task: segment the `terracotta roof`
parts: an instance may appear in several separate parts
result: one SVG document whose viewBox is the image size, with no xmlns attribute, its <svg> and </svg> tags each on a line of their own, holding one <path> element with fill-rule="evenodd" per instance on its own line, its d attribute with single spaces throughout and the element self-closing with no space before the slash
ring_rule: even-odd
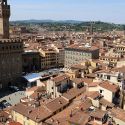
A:
<svg viewBox="0 0 125 125">
<path fill-rule="evenodd" d="M 45 123 L 52 124 L 53 125 L 57 125 L 57 120 L 59 123 L 59 125 L 67 125 L 68 118 L 69 118 L 71 111 L 77 107 L 79 105 L 75 103 L 71 105 L 70 105 L 62 111 L 53 116 L 45 121 Z M 69 122 L 68 124 L 69 125 Z"/>
<path fill-rule="evenodd" d="M 86 113 L 81 111 L 80 111 L 76 112 L 76 113 L 71 115 L 68 121 L 73 124 L 84 125 L 86 125 L 88 122 L 90 117 L 89 114 Z"/>
<path fill-rule="evenodd" d="M 65 106 L 69 103 L 67 100 L 62 97 L 59 97 L 50 102 L 45 105 L 51 112 L 55 112 L 59 110 Z"/>
<path fill-rule="evenodd" d="M 70 79 L 71 78 L 67 75 L 65 74 L 61 74 L 63 75 L 60 75 L 51 79 L 55 82 L 56 86 L 60 85 L 60 81 L 61 82 L 64 80 Z"/>
<path fill-rule="evenodd" d="M 33 91 L 35 92 L 31 95 L 30 94 L 30 98 L 35 99 L 39 98 L 38 97 L 38 94 L 41 99 L 42 95 L 46 93 L 46 88 L 42 86 L 43 87 L 39 87 L 35 90 L 37 91 Z"/>
<path fill-rule="evenodd" d="M 88 83 L 88 87 L 96 87 L 101 83 L 97 82 L 93 82 L 89 84 Z"/>
<path fill-rule="evenodd" d="M 27 87 L 26 92 L 35 91 L 38 89 L 38 86 L 35 86 L 31 88 L 28 88 Z"/>
<path fill-rule="evenodd" d="M 4 119 L 3 123 L 4 122 L 8 122 L 7 121 L 11 120 L 9 117 L 10 114 L 3 110 L 1 110 L 0 113 L 0 117 Z"/>
<path fill-rule="evenodd" d="M 47 123 L 49 125 L 69 125 L 68 120 L 67 122 L 66 118 L 62 117 L 61 119 L 61 117 L 57 119 L 58 118 L 53 118 L 53 117 L 49 119 L 44 122 Z"/>
<path fill-rule="evenodd" d="M 91 100 L 87 98 L 88 99 L 84 100 L 85 101 L 81 103 L 79 107 L 81 107 L 79 108 L 83 110 L 81 111 L 85 110 L 84 111 L 89 109 L 92 105 L 92 104 Z"/>
<path fill-rule="evenodd" d="M 101 94 L 97 91 L 93 91 L 89 92 L 86 92 L 86 96 L 92 98 L 92 99 L 96 99 L 96 98 L 100 97 Z"/>
<path fill-rule="evenodd" d="M 33 99 L 37 99 L 38 98 L 38 94 L 39 93 L 35 92 L 31 95 L 30 94 L 30 98 Z"/>
<path fill-rule="evenodd" d="M 16 105 L 13 109 L 16 113 L 17 112 L 22 115 L 29 118 L 34 121 L 38 123 L 41 122 L 47 118 L 52 114 L 48 109 L 42 106 L 36 107 L 36 108 L 22 104 L 23 103 L 20 103 Z"/>
<path fill-rule="evenodd" d="M 40 87 L 38 87 L 37 92 L 41 93 L 45 93 L 46 91 L 46 87 L 42 86 Z"/>
<path fill-rule="evenodd" d="M 72 65 L 71 68 L 72 69 L 79 69 L 83 70 L 87 69 L 87 66 L 86 66 L 79 64 L 74 64 L 76 65 Z"/>
<path fill-rule="evenodd" d="M 83 78 L 84 83 L 86 83 L 88 85 L 92 83 L 93 81 L 93 79 L 87 78 Z"/>
<path fill-rule="evenodd" d="M 84 81 L 84 79 L 82 78 L 72 78 L 74 79 L 70 79 L 76 84 L 83 83 Z"/>
<path fill-rule="evenodd" d="M 114 108 L 110 110 L 111 114 L 111 116 L 112 116 L 125 122 L 125 111 L 119 108 Z"/>
<path fill-rule="evenodd" d="M 97 76 L 93 73 L 90 74 L 85 74 L 85 77 L 94 78 Z"/>
<path fill-rule="evenodd" d="M 89 125 L 100 125 L 102 124 L 99 124 L 93 121 L 88 122 Z M 108 124 L 104 124 L 102 125 L 107 125 Z"/>
<path fill-rule="evenodd" d="M 94 46 L 88 47 L 83 46 L 85 45 L 77 44 L 73 44 L 66 48 L 67 49 L 72 49 L 85 51 L 91 52 L 90 51 L 98 50 L 98 48 Z"/>
<path fill-rule="evenodd" d="M 21 123 L 17 122 L 11 122 L 7 125 L 23 125 Z"/>
<path fill-rule="evenodd" d="M 63 94 L 62 96 L 69 100 L 71 100 L 75 98 L 79 95 L 85 92 L 86 91 L 86 87 L 83 87 L 79 89 L 75 88 L 73 88 Z"/>
<path fill-rule="evenodd" d="M 103 98 L 101 98 L 99 102 L 101 103 L 99 104 L 102 104 L 104 106 L 114 107 L 114 104 L 108 101 Z"/>
<path fill-rule="evenodd" d="M 90 115 L 91 116 L 95 118 L 97 118 L 102 119 L 106 113 L 106 112 L 101 110 L 98 110 L 91 112 Z"/>
<path fill-rule="evenodd" d="M 117 68 L 110 69 L 112 70 L 110 71 L 120 72 L 124 73 L 125 71 L 125 66 Z"/>
<path fill-rule="evenodd" d="M 119 88 L 117 85 L 108 83 L 109 82 L 104 82 L 99 85 L 99 86 L 112 92 L 116 92 Z"/>
<path fill-rule="evenodd" d="M 9 114 L 5 111 L 0 111 L 0 117 L 3 116 L 7 118 L 9 118 Z"/>
</svg>

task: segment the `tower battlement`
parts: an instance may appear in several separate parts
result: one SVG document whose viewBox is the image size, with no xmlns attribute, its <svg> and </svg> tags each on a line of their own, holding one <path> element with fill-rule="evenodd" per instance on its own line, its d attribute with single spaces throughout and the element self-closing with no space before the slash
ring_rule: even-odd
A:
<svg viewBox="0 0 125 125">
<path fill-rule="evenodd" d="M 0 39 L 0 43 L 22 43 L 22 40 L 18 38 L 14 39 Z"/>
<path fill-rule="evenodd" d="M 7 0 L 0 0 L 0 38 L 9 38 L 9 25 L 10 11 L 10 5 L 8 5 Z"/>
</svg>

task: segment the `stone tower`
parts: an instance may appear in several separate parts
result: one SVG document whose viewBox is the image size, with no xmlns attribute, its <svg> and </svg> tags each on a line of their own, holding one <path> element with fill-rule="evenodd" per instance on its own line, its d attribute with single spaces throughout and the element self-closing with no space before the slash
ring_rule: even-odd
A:
<svg viewBox="0 0 125 125">
<path fill-rule="evenodd" d="M 7 4 L 7 0 L 0 0 L 0 38 L 8 39 L 9 37 L 9 25 L 10 11 L 10 5 Z"/>
<path fill-rule="evenodd" d="M 16 80 L 22 76 L 22 61 L 23 45 L 23 41 L 19 38 L 12 38 L 14 39 L 9 38 L 9 25 L 10 9 L 10 5 L 7 4 L 7 0 L 0 0 L 0 89 L 5 88 L 11 85 L 15 85 L 16 84 Z"/>
</svg>

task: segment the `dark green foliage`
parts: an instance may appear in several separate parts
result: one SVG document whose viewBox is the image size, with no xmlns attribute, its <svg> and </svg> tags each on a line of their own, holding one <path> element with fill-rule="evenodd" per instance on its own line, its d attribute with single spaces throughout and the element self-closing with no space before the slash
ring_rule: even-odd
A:
<svg viewBox="0 0 125 125">
<path fill-rule="evenodd" d="M 21 25 L 30 27 L 35 26 L 36 26 L 36 25 L 46 29 L 49 31 L 85 31 L 90 28 L 90 27 L 92 23 L 93 29 L 94 31 L 99 32 L 111 31 L 116 30 L 125 30 L 125 25 L 118 24 L 108 23 L 103 22 L 99 21 L 91 22 L 73 21 L 73 20 L 64 21 L 60 21 L 46 20 L 28 20 L 24 21 L 13 21 L 12 20 L 11 25 L 23 26 Z"/>
</svg>

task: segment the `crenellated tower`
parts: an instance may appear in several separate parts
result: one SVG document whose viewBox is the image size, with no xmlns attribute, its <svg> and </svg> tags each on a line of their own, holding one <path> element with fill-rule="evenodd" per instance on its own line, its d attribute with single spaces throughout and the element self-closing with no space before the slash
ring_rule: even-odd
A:
<svg viewBox="0 0 125 125">
<path fill-rule="evenodd" d="M 9 25 L 10 11 L 10 5 L 8 5 L 7 0 L 0 0 L 0 38 L 8 39 L 9 37 Z"/>
</svg>

